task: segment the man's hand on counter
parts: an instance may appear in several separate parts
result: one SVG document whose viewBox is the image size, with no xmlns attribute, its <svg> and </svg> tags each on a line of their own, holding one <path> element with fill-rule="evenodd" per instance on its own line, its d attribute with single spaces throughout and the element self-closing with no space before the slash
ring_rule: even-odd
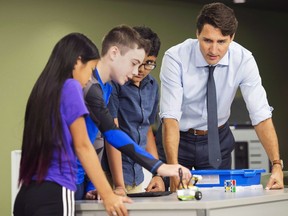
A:
<svg viewBox="0 0 288 216">
<path fill-rule="evenodd" d="M 272 173 L 265 188 L 266 190 L 275 189 L 283 189 L 284 187 L 283 178 L 283 174 L 282 167 L 277 165 L 274 165 L 272 169 Z"/>
</svg>

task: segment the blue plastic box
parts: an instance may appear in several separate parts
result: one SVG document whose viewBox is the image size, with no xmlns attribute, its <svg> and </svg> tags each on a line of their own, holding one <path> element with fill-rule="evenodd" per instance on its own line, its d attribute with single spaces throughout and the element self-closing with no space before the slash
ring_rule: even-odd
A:
<svg viewBox="0 0 288 216">
<path fill-rule="evenodd" d="M 196 183 L 198 184 L 195 184 L 199 187 L 220 187 L 224 186 L 224 184 L 225 180 L 236 180 L 236 185 L 239 186 L 244 186 L 259 185 L 260 183 L 261 177 L 261 173 L 265 172 L 265 169 L 251 170 L 253 169 L 236 169 L 234 170 L 193 170 L 191 171 L 192 175 L 200 175 L 202 176 L 202 180 Z"/>
</svg>

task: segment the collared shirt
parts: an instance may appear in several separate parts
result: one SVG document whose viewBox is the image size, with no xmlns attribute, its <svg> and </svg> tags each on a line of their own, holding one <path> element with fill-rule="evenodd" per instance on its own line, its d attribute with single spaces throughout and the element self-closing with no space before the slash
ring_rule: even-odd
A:
<svg viewBox="0 0 288 216">
<path fill-rule="evenodd" d="M 139 88 L 129 81 L 122 86 L 112 81 L 113 89 L 110 100 L 108 106 L 110 112 L 114 118 L 118 118 L 119 128 L 125 132 L 137 143 L 144 149 L 146 148 L 147 140 L 147 133 L 149 128 L 154 122 L 158 111 L 159 95 L 159 90 L 157 81 L 150 74 L 141 81 Z M 144 179 L 144 175 L 141 166 L 133 161 L 128 157 L 122 153 L 122 162 L 124 178 L 125 184 L 130 185 L 134 184 L 139 185 Z"/>
<path fill-rule="evenodd" d="M 172 47 L 165 52 L 162 63 L 160 75 L 161 85 L 160 114 L 160 118 L 173 118 L 179 120 L 180 131 L 186 131 L 190 128 L 202 130 L 207 130 L 207 117 L 206 88 L 208 77 L 208 71 L 207 64 L 200 50 L 198 39 L 187 39 L 184 42 Z M 216 86 L 217 98 L 218 124 L 219 126 L 228 121 L 230 114 L 230 108 L 239 86 L 246 104 L 252 124 L 256 125 L 262 121 L 272 116 L 272 108 L 268 103 L 266 93 L 262 85 L 257 65 L 252 53 L 237 43 L 232 41 L 227 52 L 217 65 L 214 71 L 214 77 Z"/>
</svg>

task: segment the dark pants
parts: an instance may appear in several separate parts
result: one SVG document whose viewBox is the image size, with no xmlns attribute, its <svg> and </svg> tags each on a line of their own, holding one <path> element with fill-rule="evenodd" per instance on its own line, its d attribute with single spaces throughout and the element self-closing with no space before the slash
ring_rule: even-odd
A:
<svg viewBox="0 0 288 216">
<path fill-rule="evenodd" d="M 202 136 L 198 136 L 188 132 L 180 132 L 180 139 L 178 153 L 178 163 L 190 169 L 193 167 L 196 169 L 215 169 L 209 164 L 207 135 Z M 219 169 L 231 169 L 231 153 L 235 146 L 235 141 L 232 133 L 229 127 L 228 123 L 226 123 L 225 126 L 219 129 L 219 135 L 221 150 L 222 158 L 222 162 Z M 156 143 L 159 156 L 160 160 L 166 162 L 166 159 L 162 142 L 162 125 L 160 125 L 156 135 Z"/>
<path fill-rule="evenodd" d="M 81 200 L 85 199 L 85 192 L 86 186 L 86 182 L 84 181 L 83 183 L 75 185 L 77 186 L 77 188 L 75 194 L 75 200 Z"/>
<path fill-rule="evenodd" d="M 84 180 L 81 184 L 76 184 L 77 190 L 76 188 L 75 195 L 75 200 L 84 200 L 87 192 L 86 189 L 87 191 L 87 186 L 89 182 L 90 181 L 88 176 L 85 173 Z"/>
<path fill-rule="evenodd" d="M 188 132 L 180 132 L 180 139 L 178 153 L 178 163 L 190 169 L 193 167 L 198 170 L 201 169 L 215 169 L 209 164 L 207 135 L 202 136 L 198 136 Z M 219 169 L 231 169 L 231 153 L 235 146 L 235 141 L 232 133 L 229 127 L 228 123 L 226 123 L 225 126 L 219 129 L 219 135 L 221 150 L 222 158 L 222 162 Z M 162 125 L 160 125 L 156 135 L 156 143 L 159 156 L 159 159 L 166 162 L 166 159 L 162 142 Z"/>
<path fill-rule="evenodd" d="M 40 184 L 38 184 L 34 181 L 28 185 L 30 186 L 21 186 L 21 187 L 15 199 L 14 208 L 13 212 L 14 216 L 75 216 L 74 209 L 74 192 L 62 187 L 62 186 L 53 182 L 46 181 Z"/>
</svg>

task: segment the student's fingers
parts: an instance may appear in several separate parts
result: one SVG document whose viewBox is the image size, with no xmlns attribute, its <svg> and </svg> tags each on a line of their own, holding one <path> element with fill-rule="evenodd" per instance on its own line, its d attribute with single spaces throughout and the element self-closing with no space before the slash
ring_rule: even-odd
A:
<svg viewBox="0 0 288 216">
<path fill-rule="evenodd" d="M 183 166 L 181 166 L 182 171 L 183 175 L 183 179 L 189 180 L 191 176 L 192 175 L 190 170 L 187 168 Z"/>
<path fill-rule="evenodd" d="M 114 210 L 111 212 L 112 216 L 117 216 L 117 212 Z"/>
<path fill-rule="evenodd" d="M 145 189 L 147 193 L 148 192 L 155 192 L 160 191 L 160 188 L 158 184 L 149 184 L 147 188 Z"/>
<path fill-rule="evenodd" d="M 148 186 L 146 186 L 148 187 L 144 189 L 146 190 L 144 191 L 149 192 L 156 186 L 150 182 Z"/>
<path fill-rule="evenodd" d="M 132 200 L 130 198 L 126 197 L 121 197 L 122 201 L 121 202 L 117 204 L 115 202 L 114 209 L 116 209 L 112 211 L 112 215 L 115 216 L 128 216 L 128 211 L 124 204 L 122 203 L 132 203 Z"/>
<path fill-rule="evenodd" d="M 110 216 L 127 216 L 128 214 L 128 209 L 127 211 L 125 204 L 124 206 L 124 202 L 128 202 L 132 199 L 125 197 L 118 196 L 113 193 L 113 194 L 110 195 L 112 196 L 108 196 L 103 200 L 106 211 Z"/>
<path fill-rule="evenodd" d="M 153 191 L 153 188 L 154 190 L 157 186 L 157 180 L 156 182 L 157 177 L 153 177 L 149 183 L 146 189 L 144 189 L 148 192 Z"/>
<path fill-rule="evenodd" d="M 96 196 L 90 194 L 86 194 L 85 199 L 89 200 L 93 200 L 96 199 Z"/>
<path fill-rule="evenodd" d="M 88 191 L 85 196 L 85 199 L 92 200 L 96 199 L 97 195 L 97 192 L 95 191 Z"/>
<path fill-rule="evenodd" d="M 165 191 L 165 185 L 163 180 L 162 177 L 158 176 L 154 176 L 151 180 L 147 188 L 146 189 L 147 192 L 151 192 L 149 191 L 154 192 Z"/>
<path fill-rule="evenodd" d="M 118 206 L 120 207 L 116 209 L 118 210 L 113 211 L 112 214 L 114 216 L 128 216 L 128 211 L 126 207 L 122 205 L 123 206 Z"/>
</svg>

